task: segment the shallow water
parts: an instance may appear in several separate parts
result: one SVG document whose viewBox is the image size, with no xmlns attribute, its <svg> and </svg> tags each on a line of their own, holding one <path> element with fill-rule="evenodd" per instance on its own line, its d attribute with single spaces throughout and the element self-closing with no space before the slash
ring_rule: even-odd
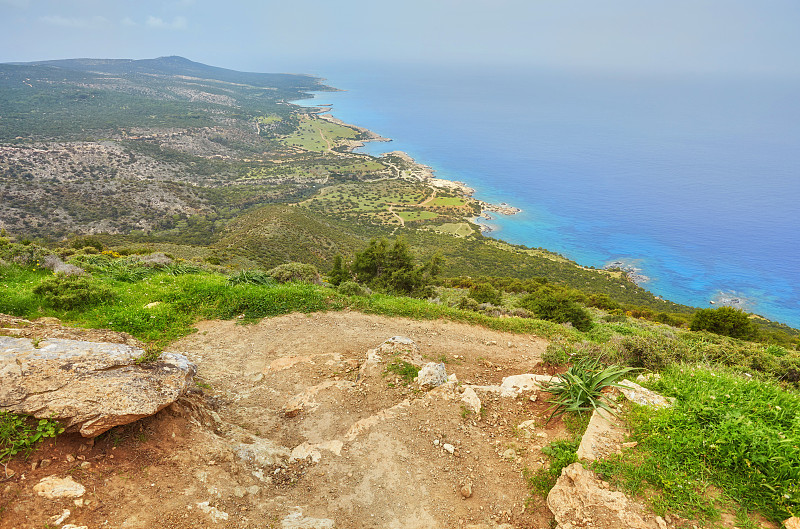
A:
<svg viewBox="0 0 800 529">
<path fill-rule="evenodd" d="M 322 73 L 328 84 L 347 91 L 318 94 L 314 104 L 333 103 L 333 115 L 393 139 L 391 143 L 369 143 L 364 150 L 374 154 L 400 149 L 436 169 L 439 177 L 463 181 L 475 189 L 477 198 L 493 202 L 505 202 L 524 209 L 520 214 L 491 220 L 492 235 L 515 243 L 557 251 L 585 265 L 602 266 L 617 259 L 633 265 L 650 279 L 644 287 L 675 302 L 704 307 L 723 293 L 743 299 L 746 309 L 800 328 L 800 240 L 796 210 L 800 192 L 800 81 L 723 78 L 643 78 L 576 75 L 550 71 L 474 72 L 374 67 L 332 69 Z"/>
</svg>

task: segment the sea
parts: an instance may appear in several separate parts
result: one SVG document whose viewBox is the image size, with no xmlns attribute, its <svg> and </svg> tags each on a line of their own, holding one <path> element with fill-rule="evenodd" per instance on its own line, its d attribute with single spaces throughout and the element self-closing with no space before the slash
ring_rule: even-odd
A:
<svg viewBox="0 0 800 529">
<path fill-rule="evenodd" d="M 359 151 L 375 155 L 400 149 L 435 170 L 438 177 L 465 182 L 480 200 L 519 207 L 521 213 L 486 220 L 488 236 L 531 247 L 547 248 L 588 267 L 621 266 L 638 275 L 644 288 L 667 299 L 700 308 L 729 304 L 800 329 L 800 79 L 723 75 L 685 75 L 582 73 L 532 68 L 453 68 L 378 64 L 335 67 L 316 73 L 339 92 L 318 92 L 313 99 L 296 102 L 305 105 L 331 105 L 332 116 L 369 129 L 393 141 L 369 143 Z"/>
</svg>

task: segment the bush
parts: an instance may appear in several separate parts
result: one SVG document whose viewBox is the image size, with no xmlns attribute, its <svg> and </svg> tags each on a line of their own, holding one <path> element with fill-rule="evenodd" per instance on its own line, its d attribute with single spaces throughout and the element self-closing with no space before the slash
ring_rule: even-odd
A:
<svg viewBox="0 0 800 529">
<path fill-rule="evenodd" d="M 464 310 L 477 311 L 479 310 L 479 303 L 474 299 L 468 296 L 464 296 L 457 304 L 457 308 Z"/>
<path fill-rule="evenodd" d="M 758 333 L 757 326 L 750 319 L 747 313 L 732 307 L 721 307 L 714 309 L 701 309 L 695 312 L 690 323 L 690 329 L 693 331 L 705 330 L 717 334 L 745 340 L 752 340 L 756 338 Z"/>
<path fill-rule="evenodd" d="M 670 365 L 693 361 L 696 359 L 690 353 L 689 348 L 681 341 L 658 334 L 649 336 L 627 336 L 623 338 L 620 347 L 625 362 L 629 365 L 646 369 L 650 371 L 659 371 Z"/>
<path fill-rule="evenodd" d="M 590 313 L 587 310 L 568 298 L 553 294 L 538 295 L 536 294 L 529 294 L 520 300 L 519 305 L 533 313 L 539 318 L 557 323 L 570 323 L 577 329 L 586 332 L 592 328 L 592 321 Z"/>
<path fill-rule="evenodd" d="M 349 296 L 360 296 L 364 297 L 368 296 L 372 293 L 368 288 L 364 287 L 353 281 L 346 281 L 339 284 L 336 290 L 341 294 Z"/>
<path fill-rule="evenodd" d="M 489 283 L 484 282 L 473 286 L 470 288 L 469 297 L 473 299 L 480 304 L 483 303 L 490 303 L 493 305 L 500 305 L 502 302 L 502 293 Z"/>
<path fill-rule="evenodd" d="M 547 347 L 542 356 L 542 360 L 544 364 L 552 366 L 560 366 L 568 363 L 575 352 L 572 346 L 561 341 L 552 341 Z"/>
<path fill-rule="evenodd" d="M 111 299 L 114 294 L 110 289 L 93 281 L 89 278 L 84 276 L 70 276 L 58 274 L 43 281 L 33 289 L 33 293 L 41 297 L 56 310 L 71 310 L 87 308 Z"/>
<path fill-rule="evenodd" d="M 268 271 L 267 274 L 279 282 L 284 283 L 292 281 L 320 284 L 319 274 L 317 270 L 313 265 L 295 262 L 291 262 L 276 267 Z"/>
</svg>

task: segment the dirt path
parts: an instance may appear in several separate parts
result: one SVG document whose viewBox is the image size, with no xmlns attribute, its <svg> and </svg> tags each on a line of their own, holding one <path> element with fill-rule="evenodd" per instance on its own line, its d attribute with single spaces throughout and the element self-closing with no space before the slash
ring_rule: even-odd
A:
<svg viewBox="0 0 800 529">
<path fill-rule="evenodd" d="M 36 454 L 31 461 L 12 464 L 17 476 L 0 485 L 0 527 L 39 528 L 65 509 L 72 511 L 66 522 L 89 527 L 162 528 L 218 527 L 223 528 L 456 528 L 473 526 L 479 529 L 548 527 L 549 511 L 539 503 L 526 507 L 529 492 L 521 471 L 541 466 L 540 447 L 565 434 L 559 422 L 544 427 L 548 404 L 523 397 L 504 398 L 492 393 L 480 394 L 483 409 L 479 415 L 466 412 L 460 393 L 462 385 L 498 385 L 505 376 L 535 371 L 546 342 L 534 336 L 509 334 L 447 321 L 419 321 L 346 312 L 286 315 L 246 326 L 223 320 L 198 323 L 198 332 L 175 343 L 169 350 L 185 352 L 197 365 L 203 392 L 148 419 L 112 430 L 89 446 L 79 437 L 63 437 Z M 416 341 L 426 361 L 445 362 L 446 370 L 460 382 L 448 384 L 428 393 L 385 371 L 373 375 L 363 370 L 367 351 L 398 334 Z M 88 489 L 79 507 L 70 499 L 49 501 L 30 492 L 33 485 L 46 475 L 70 475 Z M 460 490 L 469 483 L 472 495 L 465 499 Z M 51 462 L 45 469 L 37 466 L 41 458 Z M 518 426 L 532 419 L 528 430 Z"/>
</svg>

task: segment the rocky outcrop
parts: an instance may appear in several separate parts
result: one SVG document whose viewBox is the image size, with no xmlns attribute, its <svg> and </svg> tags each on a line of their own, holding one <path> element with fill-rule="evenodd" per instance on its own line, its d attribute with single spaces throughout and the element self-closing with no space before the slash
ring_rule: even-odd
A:
<svg viewBox="0 0 800 529">
<path fill-rule="evenodd" d="M 63 423 L 67 431 L 77 431 L 85 437 L 94 437 L 115 426 L 129 423 L 154 414 L 181 397 L 191 386 L 196 367 L 181 354 L 164 353 L 154 362 L 139 364 L 135 361 L 146 353 L 141 349 L 122 344 L 100 343 L 61 339 L 34 340 L 0 336 L 0 410 L 32 415 L 38 418 L 55 418 Z"/>
<path fill-rule="evenodd" d="M 595 409 L 591 417 L 576 454 L 579 460 L 594 461 L 605 458 L 618 452 L 621 448 L 627 433 L 620 420 L 604 409 Z"/>
<path fill-rule="evenodd" d="M 648 514 L 644 508 L 621 492 L 611 490 L 608 484 L 598 479 L 593 472 L 586 469 L 579 463 L 575 463 L 565 468 L 547 497 L 547 503 L 558 524 L 557 529 L 572 529 L 578 527 L 591 527 L 595 529 L 666 529 L 669 525 L 660 517 Z"/>
</svg>

